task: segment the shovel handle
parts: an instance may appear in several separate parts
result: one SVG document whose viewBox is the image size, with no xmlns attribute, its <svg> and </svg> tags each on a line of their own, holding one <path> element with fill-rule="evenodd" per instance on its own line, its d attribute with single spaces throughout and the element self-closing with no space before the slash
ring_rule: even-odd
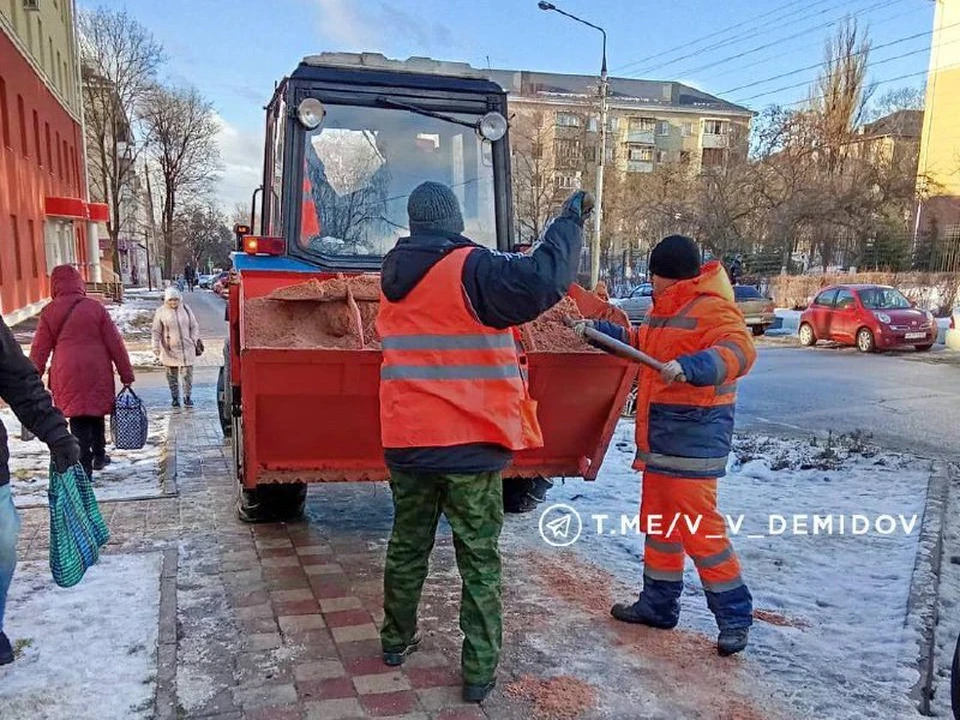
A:
<svg viewBox="0 0 960 720">
<path fill-rule="evenodd" d="M 590 340 L 596 346 L 608 353 L 629 361 L 645 365 L 659 372 L 663 367 L 663 363 L 631 346 L 613 338 L 589 326 L 584 329 L 585 338 Z M 569 327 L 574 327 L 578 321 L 566 317 L 564 321 Z"/>
</svg>

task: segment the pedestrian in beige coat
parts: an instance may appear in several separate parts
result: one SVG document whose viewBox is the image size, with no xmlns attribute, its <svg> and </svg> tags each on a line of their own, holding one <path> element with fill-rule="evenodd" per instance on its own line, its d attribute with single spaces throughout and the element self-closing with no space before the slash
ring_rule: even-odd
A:
<svg viewBox="0 0 960 720">
<path fill-rule="evenodd" d="M 167 288 L 164 294 L 164 303 L 155 313 L 152 329 L 153 353 L 166 368 L 168 382 L 171 393 L 173 407 L 180 407 L 180 381 L 182 376 L 183 394 L 183 404 L 187 407 L 193 407 L 192 396 L 193 365 L 203 350 L 198 323 L 196 317 L 190 308 L 183 304 L 180 291 L 172 286 Z"/>
</svg>

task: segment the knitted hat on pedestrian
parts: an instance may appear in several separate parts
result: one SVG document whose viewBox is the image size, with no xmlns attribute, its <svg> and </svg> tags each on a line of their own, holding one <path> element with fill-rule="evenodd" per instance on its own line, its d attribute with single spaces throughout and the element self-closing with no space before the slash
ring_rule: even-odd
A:
<svg viewBox="0 0 960 720">
<path fill-rule="evenodd" d="M 437 232 L 459 234 L 465 229 L 458 200 L 450 188 L 440 183 L 427 181 L 421 184 L 409 196 L 407 207 L 409 219 L 409 229 L 411 234 Z"/>
<path fill-rule="evenodd" d="M 172 286 L 166 288 L 164 295 L 164 301 L 178 300 L 178 301 L 182 299 L 182 295 L 178 289 Z"/>
<path fill-rule="evenodd" d="M 680 280 L 694 278 L 700 273 L 701 259 L 700 251 L 695 241 L 688 237 L 680 235 L 671 235 L 660 241 L 652 250 L 649 263 L 650 274 L 669 279 Z"/>
</svg>

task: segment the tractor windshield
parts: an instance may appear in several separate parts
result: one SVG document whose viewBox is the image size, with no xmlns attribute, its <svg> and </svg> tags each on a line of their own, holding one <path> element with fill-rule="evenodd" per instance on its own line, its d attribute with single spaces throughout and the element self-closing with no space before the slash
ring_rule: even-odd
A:
<svg viewBox="0 0 960 720">
<path fill-rule="evenodd" d="M 479 243 L 495 249 L 497 238 L 495 216 L 494 175 L 489 143 L 483 142 L 472 128 L 405 110 L 329 104 L 321 127 L 304 134 L 304 167 L 298 235 L 300 247 L 313 256 L 381 256 L 391 249 L 399 238 L 407 235 L 407 197 L 418 184 L 430 180 L 449 185 L 460 201 L 465 227 L 464 235 Z M 478 118 L 466 115 L 450 115 L 473 124 Z"/>
</svg>

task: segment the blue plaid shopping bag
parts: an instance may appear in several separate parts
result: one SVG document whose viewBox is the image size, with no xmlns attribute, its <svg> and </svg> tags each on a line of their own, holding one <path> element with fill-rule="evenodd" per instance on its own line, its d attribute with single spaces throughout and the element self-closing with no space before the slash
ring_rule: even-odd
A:
<svg viewBox="0 0 960 720">
<path fill-rule="evenodd" d="M 113 412 L 111 416 L 111 431 L 115 447 L 122 450 L 139 450 L 145 446 L 148 434 L 148 418 L 146 410 L 142 401 L 130 387 L 124 387 L 116 397 Z"/>
<path fill-rule="evenodd" d="M 100 513 L 90 480 L 81 466 L 76 465 L 65 473 L 57 473 L 52 466 L 48 491 L 50 518 L 50 538 L 49 559 L 51 572 L 56 583 L 62 587 L 70 587 L 80 582 L 87 568 L 97 563 L 100 549 L 109 540 L 109 531 Z"/>
</svg>

